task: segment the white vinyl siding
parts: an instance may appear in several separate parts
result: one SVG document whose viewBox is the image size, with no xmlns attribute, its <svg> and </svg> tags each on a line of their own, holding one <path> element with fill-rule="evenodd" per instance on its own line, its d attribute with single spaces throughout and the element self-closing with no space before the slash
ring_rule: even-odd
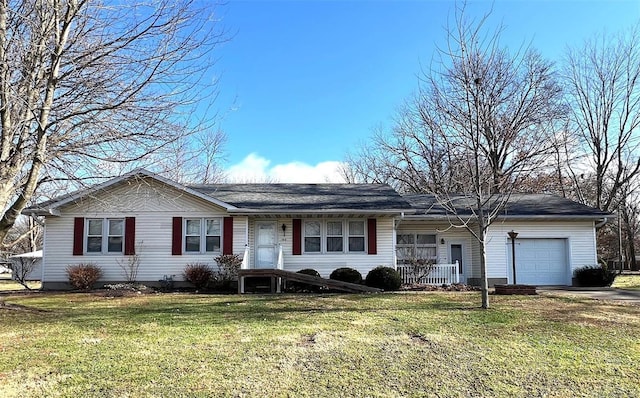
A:
<svg viewBox="0 0 640 398">
<path fill-rule="evenodd" d="M 44 282 L 67 282 L 65 269 L 68 265 L 86 262 L 91 262 L 101 267 L 104 273 L 103 281 L 121 281 L 125 279 L 117 261 L 126 261 L 124 254 L 104 256 L 73 256 L 73 239 L 74 217 L 84 217 L 87 229 L 87 219 L 98 218 L 102 219 L 132 217 L 136 217 L 136 252 L 140 257 L 140 266 L 137 281 L 158 282 L 164 275 L 173 276 L 174 280 L 182 280 L 185 266 L 190 263 L 199 262 L 206 263 L 215 268 L 215 258 L 218 253 L 184 253 L 178 256 L 171 254 L 172 242 L 172 218 L 178 216 L 184 219 L 220 219 L 228 216 L 225 210 L 203 200 L 154 181 L 145 181 L 138 184 L 117 186 L 102 194 L 99 200 L 84 199 L 76 204 L 71 204 L 62 209 L 62 217 L 46 217 L 45 246 L 43 278 Z M 234 217 L 233 230 L 233 253 L 242 257 L 247 240 L 248 221 L 247 217 Z"/>
<path fill-rule="evenodd" d="M 292 218 L 282 218 L 277 220 L 277 225 L 285 224 L 285 233 L 278 232 L 279 242 L 282 246 L 284 258 L 284 269 L 293 272 L 306 268 L 312 268 L 319 272 L 323 277 L 328 277 L 334 269 L 341 267 L 348 267 L 356 269 L 365 277 L 370 270 L 381 265 L 394 267 L 394 250 L 393 246 L 394 236 L 394 219 L 390 217 L 377 218 L 377 254 L 373 255 L 368 254 L 364 251 L 342 252 L 336 253 L 308 254 L 304 253 L 304 246 L 302 255 L 292 255 Z M 367 218 L 347 217 L 343 218 L 346 223 L 351 221 L 361 222 L 366 232 Z M 250 221 L 250 236 L 253 236 L 253 223 Z M 308 220 L 303 220 L 302 225 L 304 239 L 304 222 Z M 255 244 L 250 239 L 250 248 Z M 366 247 L 366 237 L 362 237 L 365 245 Z M 344 239 L 348 240 L 348 234 Z"/>
</svg>

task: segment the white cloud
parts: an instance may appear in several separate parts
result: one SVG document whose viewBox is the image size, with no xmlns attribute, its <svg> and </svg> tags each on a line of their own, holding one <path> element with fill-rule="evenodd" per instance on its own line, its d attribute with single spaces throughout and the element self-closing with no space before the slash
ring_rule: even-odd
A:
<svg viewBox="0 0 640 398">
<path fill-rule="evenodd" d="M 342 183 L 346 181 L 341 177 L 338 170 L 341 162 L 335 161 L 329 161 L 321 162 L 315 165 L 311 165 L 301 162 L 293 162 L 271 166 L 271 161 L 255 153 L 251 153 L 240 162 L 231 166 L 226 170 L 227 178 L 230 182 L 243 182 L 247 183 L 258 182 L 299 183 Z"/>
</svg>

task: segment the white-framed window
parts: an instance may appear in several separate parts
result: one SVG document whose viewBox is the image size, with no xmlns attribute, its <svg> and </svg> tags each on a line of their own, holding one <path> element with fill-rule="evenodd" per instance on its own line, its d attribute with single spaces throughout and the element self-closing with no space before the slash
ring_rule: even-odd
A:
<svg viewBox="0 0 640 398">
<path fill-rule="evenodd" d="M 321 221 L 311 221 L 309 220 L 304 222 L 304 252 L 309 253 L 321 253 Z"/>
<path fill-rule="evenodd" d="M 365 252 L 365 221 L 348 221 L 348 252 Z"/>
<path fill-rule="evenodd" d="M 340 252 L 344 252 L 344 245 L 343 222 L 341 221 L 326 221 L 326 251 L 331 253 Z"/>
<path fill-rule="evenodd" d="M 399 264 L 400 263 L 406 263 L 412 260 L 422 260 L 436 262 L 437 260 L 437 236 L 434 234 L 429 234 L 406 232 L 398 232 L 396 236 L 396 251 Z"/>
<path fill-rule="evenodd" d="M 216 253 L 221 251 L 221 218 L 189 218 L 184 220 L 184 249 L 185 253 Z"/>
<path fill-rule="evenodd" d="M 303 229 L 304 237 L 304 253 L 329 253 L 333 254 L 344 253 L 365 253 L 366 249 L 365 220 L 333 220 L 305 220 Z"/>
<path fill-rule="evenodd" d="M 125 232 L 124 223 L 124 219 L 118 218 L 112 219 L 87 219 L 87 225 L 85 231 L 85 249 L 86 253 L 122 253 L 124 248 L 124 236 Z"/>
</svg>

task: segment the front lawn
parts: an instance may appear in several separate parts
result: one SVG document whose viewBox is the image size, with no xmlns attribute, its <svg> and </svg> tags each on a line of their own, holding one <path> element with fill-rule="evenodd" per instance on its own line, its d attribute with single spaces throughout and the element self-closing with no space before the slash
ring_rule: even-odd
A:
<svg viewBox="0 0 640 398">
<path fill-rule="evenodd" d="M 613 283 L 612 287 L 622 289 L 636 290 L 640 290 L 640 274 L 626 274 L 622 275 L 618 275 Z"/>
<path fill-rule="evenodd" d="M 479 293 L 444 293 L 440 292 L 363 295 L 230 295 L 155 294 L 113 298 L 93 294 L 67 293 L 3 296 L 10 308 L 0 308 L 0 397 L 210 397 L 334 397 L 338 396 L 385 397 L 551 396 L 556 397 L 591 396 L 640 396 L 637 371 L 640 360 L 640 307 L 569 298 L 492 296 L 492 310 L 478 310 Z"/>
</svg>

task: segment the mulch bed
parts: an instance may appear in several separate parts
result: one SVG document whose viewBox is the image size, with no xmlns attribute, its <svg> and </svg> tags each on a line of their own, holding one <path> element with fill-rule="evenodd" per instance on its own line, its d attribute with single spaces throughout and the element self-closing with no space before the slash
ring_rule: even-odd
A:
<svg viewBox="0 0 640 398">
<path fill-rule="evenodd" d="M 471 291 L 478 291 L 481 289 L 479 287 L 463 284 L 438 285 L 416 284 L 410 284 L 408 285 L 404 285 L 399 289 L 402 291 L 456 291 L 460 292 Z"/>
</svg>

